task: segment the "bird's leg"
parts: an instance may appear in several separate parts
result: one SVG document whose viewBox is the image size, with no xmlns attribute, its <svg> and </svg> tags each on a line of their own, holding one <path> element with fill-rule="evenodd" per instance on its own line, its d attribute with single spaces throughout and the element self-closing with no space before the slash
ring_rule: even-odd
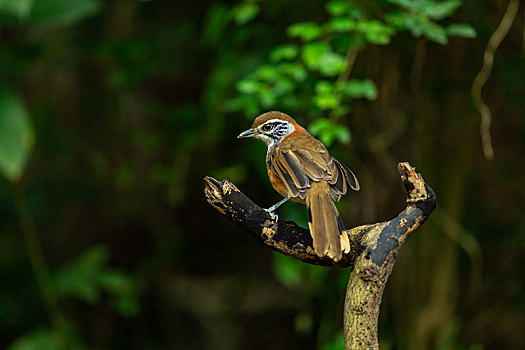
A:
<svg viewBox="0 0 525 350">
<path fill-rule="evenodd" d="M 269 208 L 264 210 L 269 213 L 272 219 L 276 221 L 278 220 L 278 215 L 274 213 L 275 210 L 291 198 L 290 197 L 289 195 L 282 200 L 275 204 Z"/>
</svg>

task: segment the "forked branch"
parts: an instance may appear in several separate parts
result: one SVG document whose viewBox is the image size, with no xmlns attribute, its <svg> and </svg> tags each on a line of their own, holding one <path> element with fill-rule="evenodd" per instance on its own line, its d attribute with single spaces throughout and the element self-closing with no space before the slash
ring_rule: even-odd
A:
<svg viewBox="0 0 525 350">
<path fill-rule="evenodd" d="M 253 202 L 228 180 L 218 181 L 210 177 L 204 179 L 206 184 L 205 191 L 207 201 L 223 215 L 255 237 L 260 242 L 274 250 L 303 262 L 318 265 L 343 267 L 354 266 L 347 289 L 344 320 L 346 349 L 378 349 L 377 324 L 381 299 L 387 280 L 392 270 L 398 251 L 408 235 L 416 230 L 427 218 L 436 206 L 436 196 L 420 175 L 407 162 L 398 164 L 398 170 L 408 196 L 405 209 L 390 221 L 360 226 L 345 231 L 349 237 L 351 249 L 340 261 L 336 262 L 327 257 L 319 257 L 315 254 L 312 244 L 312 239 L 308 230 L 300 227 L 293 222 L 280 220 L 276 223 L 264 209 Z"/>
</svg>

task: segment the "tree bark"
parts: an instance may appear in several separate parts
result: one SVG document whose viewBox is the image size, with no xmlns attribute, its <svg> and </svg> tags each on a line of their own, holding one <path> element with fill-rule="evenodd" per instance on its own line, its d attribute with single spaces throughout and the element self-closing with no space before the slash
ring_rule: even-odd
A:
<svg viewBox="0 0 525 350">
<path fill-rule="evenodd" d="M 306 263 L 325 266 L 347 267 L 353 266 L 346 292 L 344 312 L 344 333 L 346 349 L 378 349 L 377 325 L 381 300 L 386 283 L 391 272 L 398 252 L 407 237 L 423 223 L 434 209 L 436 204 L 436 196 L 420 175 L 407 162 L 398 164 L 398 169 L 408 196 L 405 209 L 396 217 L 389 221 L 361 226 L 344 231 L 349 237 L 351 249 L 340 261 L 336 262 L 327 257 L 319 257 L 315 254 L 312 244 L 312 239 L 308 230 L 300 227 L 293 222 L 280 220 L 276 222 L 271 219 L 270 215 L 241 192 L 228 180 L 218 181 L 210 177 L 205 178 L 205 194 L 208 202 L 222 214 L 249 233 L 262 243 L 272 249 Z"/>
</svg>

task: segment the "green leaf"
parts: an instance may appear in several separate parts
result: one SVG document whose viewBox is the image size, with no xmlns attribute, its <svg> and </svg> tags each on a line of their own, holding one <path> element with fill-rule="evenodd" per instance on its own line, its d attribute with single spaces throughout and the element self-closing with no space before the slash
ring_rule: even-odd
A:
<svg viewBox="0 0 525 350">
<path fill-rule="evenodd" d="M 98 282 L 101 288 L 113 295 L 118 296 L 122 296 L 131 295 L 134 293 L 135 285 L 135 281 L 128 275 L 120 271 L 110 269 L 106 269 L 98 273 Z"/>
<path fill-rule="evenodd" d="M 6 350 L 40 350 L 44 349 L 49 350 L 58 350 L 59 347 L 53 334 L 50 330 L 46 329 L 39 329 L 24 335 L 13 342 Z"/>
<path fill-rule="evenodd" d="M 444 28 L 428 19 L 423 17 L 412 14 L 395 13 L 390 15 L 388 18 L 396 27 L 410 30 L 413 36 L 418 37 L 423 35 L 432 41 L 442 44 L 446 44 L 448 41 L 448 35 Z"/>
<path fill-rule="evenodd" d="M 237 90 L 245 94 L 253 94 L 257 92 L 258 91 L 260 87 L 260 83 L 258 81 L 250 79 L 243 79 L 237 83 Z"/>
<path fill-rule="evenodd" d="M 138 310 L 138 305 L 135 300 L 136 281 L 131 277 L 125 273 L 117 270 L 106 268 L 106 264 L 108 259 L 108 249 L 102 245 L 89 250 L 83 254 L 73 262 L 59 270 L 53 279 L 57 293 L 60 297 L 73 297 L 78 298 L 89 303 L 93 303 L 97 301 L 102 291 L 106 292 L 113 297 L 116 309 L 125 316 L 133 316 Z"/>
<path fill-rule="evenodd" d="M 259 6 L 255 3 L 251 2 L 247 2 L 237 6 L 232 10 L 234 19 L 238 25 L 243 25 L 248 23 L 254 19 L 258 15 L 260 11 Z"/>
<path fill-rule="evenodd" d="M 333 16 L 343 16 L 348 14 L 351 12 L 352 8 L 348 1 L 342 0 L 331 0 L 333 1 L 329 1 L 326 5 L 326 8 L 329 14 Z"/>
<path fill-rule="evenodd" d="M 262 108 L 256 95 L 254 94 L 241 94 L 237 96 L 237 97 L 225 100 L 223 106 L 224 111 L 229 112 L 238 111 L 242 111 L 245 116 L 251 120 L 253 120 L 253 115 L 258 115 L 262 112 Z"/>
<path fill-rule="evenodd" d="M 91 249 L 78 258 L 70 264 L 62 268 L 56 275 L 54 279 L 57 293 L 62 296 L 73 296 L 90 303 L 96 302 L 99 297 L 99 275 L 107 261 L 108 257 L 108 252 L 107 248 L 103 246 L 99 246 Z"/>
<path fill-rule="evenodd" d="M 476 30 L 471 26 L 467 24 L 451 24 L 447 26 L 446 25 L 445 29 L 449 36 L 457 36 L 467 38 L 475 38 L 477 35 Z"/>
<path fill-rule="evenodd" d="M 389 43 L 391 38 L 395 33 L 395 29 L 376 20 L 369 21 L 357 22 L 357 30 L 364 34 L 366 40 L 373 44 L 385 45 Z"/>
<path fill-rule="evenodd" d="M 259 91 L 258 96 L 260 100 L 261 105 L 265 108 L 270 108 L 274 106 L 277 100 L 277 97 L 275 93 L 269 88 L 264 88 Z"/>
<path fill-rule="evenodd" d="M 33 0 L 0 0 L 0 13 L 5 12 L 13 15 L 21 19 L 27 18 L 31 11 Z"/>
<path fill-rule="evenodd" d="M 291 80 L 287 78 L 282 78 L 277 81 L 272 88 L 273 93 L 278 96 L 281 96 L 286 94 L 290 92 L 294 89 L 295 85 L 292 80 Z"/>
<path fill-rule="evenodd" d="M 314 97 L 314 101 L 318 108 L 322 110 L 326 110 L 336 108 L 339 104 L 340 101 L 338 99 L 335 95 L 331 94 L 320 94 L 322 95 L 317 95 Z"/>
<path fill-rule="evenodd" d="M 296 63 L 283 63 L 279 65 L 279 69 L 281 73 L 292 78 L 296 81 L 301 82 L 305 80 L 307 76 L 307 73 L 305 69 L 302 64 Z"/>
<path fill-rule="evenodd" d="M 298 37 L 302 40 L 306 42 L 316 39 L 320 37 L 322 33 L 322 31 L 318 24 L 311 22 L 303 22 L 301 23 L 296 23 L 291 25 L 287 30 L 288 36 L 293 37 Z"/>
<path fill-rule="evenodd" d="M 135 316 L 138 312 L 140 308 L 140 307 L 136 299 L 131 297 L 125 297 L 121 298 L 117 298 L 113 303 L 114 308 L 122 315 L 129 318 Z"/>
<path fill-rule="evenodd" d="M 429 17 L 435 20 L 440 20 L 450 16 L 461 6 L 462 2 L 459 0 L 450 0 L 438 2 L 431 0 L 424 1 L 420 1 L 419 10 L 425 14 Z"/>
<path fill-rule="evenodd" d="M 338 106 L 340 101 L 334 93 L 334 87 L 332 82 L 322 80 L 317 82 L 315 87 L 316 95 L 313 100 L 317 107 L 322 110 L 333 109 Z"/>
<path fill-rule="evenodd" d="M 207 12 L 204 28 L 202 31 L 202 39 L 203 43 L 208 44 L 218 44 L 222 38 L 225 31 L 230 21 L 229 12 L 230 10 L 228 6 L 221 4 L 212 4 Z"/>
<path fill-rule="evenodd" d="M 447 0 L 443 1 L 429 0 L 387 0 L 391 3 L 401 6 L 417 15 L 422 15 L 427 16 L 435 20 L 439 20 L 443 19 L 452 15 L 461 4 L 462 2 L 459 0 Z"/>
<path fill-rule="evenodd" d="M 349 18 L 345 17 L 341 18 L 335 18 L 330 21 L 326 26 L 326 27 L 329 31 L 338 32 L 349 32 L 356 29 L 357 25 L 355 21 Z"/>
<path fill-rule="evenodd" d="M 336 76 L 342 72 L 346 66 L 345 58 L 341 55 L 333 52 L 326 52 L 319 57 L 318 67 L 319 71 L 322 75 L 331 77 L 332 76 Z"/>
<path fill-rule="evenodd" d="M 45 25 L 70 25 L 80 21 L 89 16 L 96 14 L 101 9 L 101 5 L 99 1 L 91 0 L 34 0 L 33 8 L 29 17 L 29 21 L 34 24 Z"/>
<path fill-rule="evenodd" d="M 264 81 L 271 82 L 275 82 L 281 78 L 281 75 L 276 66 L 272 65 L 262 65 L 256 70 L 255 74 L 258 78 Z"/>
<path fill-rule="evenodd" d="M 326 93 L 332 94 L 334 89 L 334 85 L 332 82 L 325 80 L 321 80 L 317 82 L 315 88 L 316 93 L 321 94 L 328 94 Z"/>
<path fill-rule="evenodd" d="M 388 2 L 410 9 L 414 10 L 415 8 L 414 4 L 418 2 L 419 1 L 407 0 L 387 0 Z"/>
<path fill-rule="evenodd" d="M 354 98 L 366 98 L 370 100 L 373 100 L 377 98 L 377 89 L 374 83 L 370 79 L 358 80 L 353 79 L 345 83 L 338 87 L 338 91 L 339 90 L 345 95 Z"/>
<path fill-rule="evenodd" d="M 347 143 L 351 140 L 351 136 L 349 130 L 345 126 L 334 124 L 330 119 L 322 118 L 317 119 L 310 125 L 309 130 L 312 134 L 318 136 L 321 140 L 327 147 L 331 145 L 336 139 L 343 143 Z"/>
<path fill-rule="evenodd" d="M 423 33 L 429 40 L 436 42 L 440 44 L 444 45 L 448 43 L 448 39 L 447 32 L 442 27 L 435 23 L 431 22 L 425 22 L 422 27 Z"/>
<path fill-rule="evenodd" d="M 308 68 L 313 69 L 317 69 L 319 65 L 320 58 L 329 51 L 329 47 L 327 43 L 323 42 L 315 42 L 304 45 L 302 51 L 302 58 Z"/>
<path fill-rule="evenodd" d="M 298 50 L 297 46 L 293 45 L 282 45 L 284 46 L 280 46 L 273 50 L 270 54 L 270 60 L 273 62 L 278 62 L 284 60 L 292 60 L 296 58 L 298 54 Z"/>
<path fill-rule="evenodd" d="M 31 127 L 29 123 L 29 116 L 23 102 L 14 94 L 4 89 L 0 89 L 0 172 L 4 174 L 10 181 L 14 182 L 19 179 L 27 162 L 30 150 L 34 141 L 34 135 Z"/>
<path fill-rule="evenodd" d="M 402 12 L 392 12 L 386 15 L 386 16 L 391 24 L 395 27 L 399 29 L 408 29 L 407 25 L 408 17 L 413 15 Z"/>
</svg>

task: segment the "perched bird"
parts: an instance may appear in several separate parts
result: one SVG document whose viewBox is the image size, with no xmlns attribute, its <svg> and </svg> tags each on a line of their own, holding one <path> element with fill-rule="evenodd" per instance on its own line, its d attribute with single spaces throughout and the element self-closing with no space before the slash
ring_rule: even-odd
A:
<svg viewBox="0 0 525 350">
<path fill-rule="evenodd" d="M 313 246 L 316 254 L 321 257 L 327 256 L 338 262 L 341 259 L 343 252 L 348 253 L 350 248 L 348 236 L 343 233 L 344 227 L 334 202 L 347 192 L 348 186 L 356 191 L 360 188 L 358 180 L 349 168 L 331 156 L 324 145 L 317 139 L 311 135 L 291 117 L 283 112 L 271 111 L 258 116 L 254 121 L 251 128 L 241 133 L 238 138 L 254 137 L 263 141 L 268 147 L 266 162 L 269 179 L 274 189 L 285 198 L 266 210 L 274 220 L 278 218 L 273 212 L 288 200 L 306 204 L 309 227 L 313 240 Z"/>
</svg>

